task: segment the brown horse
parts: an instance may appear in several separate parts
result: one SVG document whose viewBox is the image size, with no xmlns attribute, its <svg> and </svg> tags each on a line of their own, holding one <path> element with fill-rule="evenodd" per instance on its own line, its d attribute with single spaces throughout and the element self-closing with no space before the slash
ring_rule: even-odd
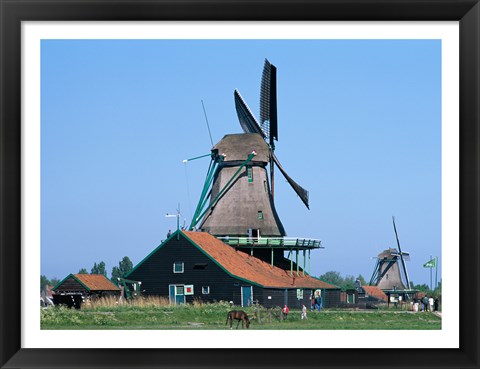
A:
<svg viewBox="0 0 480 369">
<path fill-rule="evenodd" d="M 238 321 L 236 329 L 238 329 L 238 327 L 241 320 L 242 323 L 242 328 L 244 328 L 244 321 L 247 329 L 248 327 L 249 329 L 250 321 L 247 314 L 243 311 L 242 311 L 233 310 L 229 312 L 228 311 L 226 324 L 230 323 L 230 329 L 232 329 L 232 324 L 234 319 Z"/>
</svg>

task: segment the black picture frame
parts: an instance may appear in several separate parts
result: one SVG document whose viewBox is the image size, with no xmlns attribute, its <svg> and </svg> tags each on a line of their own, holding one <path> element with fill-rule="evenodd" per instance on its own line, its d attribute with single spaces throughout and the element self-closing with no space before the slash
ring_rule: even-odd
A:
<svg viewBox="0 0 480 369">
<path fill-rule="evenodd" d="M 299 368 L 314 367 L 337 368 L 429 367 L 442 368 L 479 368 L 479 357 L 479 251 L 478 211 L 479 207 L 479 144 L 480 100 L 479 96 L 480 36 L 480 6 L 477 0 L 285 0 L 225 0 L 221 1 L 209 0 L 131 0 L 119 1 L 97 0 L 0 0 L 1 43 L 0 96 L 1 100 L 0 143 L 0 210 L 0 367 L 5 368 L 119 368 L 142 367 L 157 368 L 245 368 L 252 367 Z M 117 21 L 200 20 L 220 21 L 231 20 L 298 21 L 317 20 L 340 21 L 459 21 L 460 32 L 460 288 L 458 295 L 460 314 L 460 349 L 376 349 L 374 340 L 371 349 L 94 349 L 21 349 L 21 303 L 20 291 L 21 269 L 21 64 L 21 22 L 30 21 Z M 296 333 L 291 339 L 301 339 L 301 333 Z M 234 346 L 241 346 L 241 342 L 236 341 Z"/>
</svg>

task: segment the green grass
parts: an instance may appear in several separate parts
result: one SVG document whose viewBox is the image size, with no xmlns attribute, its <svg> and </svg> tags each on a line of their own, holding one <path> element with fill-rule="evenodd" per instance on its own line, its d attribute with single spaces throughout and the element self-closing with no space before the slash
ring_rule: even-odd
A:
<svg viewBox="0 0 480 369">
<path fill-rule="evenodd" d="M 132 306 L 128 305 L 92 308 L 78 310 L 61 307 L 50 308 L 41 310 L 41 329 L 47 329 L 144 329 L 162 330 L 175 329 L 230 329 L 226 325 L 226 314 L 232 308 L 226 303 L 211 304 L 168 306 Z M 356 310 L 358 311 L 325 309 L 320 312 L 308 312 L 308 320 L 301 320 L 301 314 L 299 310 L 291 310 L 288 318 L 284 321 L 279 320 L 279 309 L 258 309 L 259 319 L 253 319 L 249 329 L 266 330 L 284 329 L 288 330 L 309 329 L 326 330 L 430 330 L 441 329 L 441 319 L 432 313 L 413 312 L 397 310 Z M 250 318 L 255 317 L 255 307 L 244 308 Z"/>
</svg>

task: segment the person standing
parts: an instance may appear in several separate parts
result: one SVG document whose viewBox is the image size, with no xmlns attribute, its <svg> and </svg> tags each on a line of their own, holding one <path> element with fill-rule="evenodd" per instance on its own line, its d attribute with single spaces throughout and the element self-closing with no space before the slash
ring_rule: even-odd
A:
<svg viewBox="0 0 480 369">
<path fill-rule="evenodd" d="M 305 305 L 303 303 L 302 308 L 301 318 L 302 320 L 305 319 L 307 320 L 308 319 L 307 316 L 307 309 Z"/>
<path fill-rule="evenodd" d="M 289 312 L 289 309 L 287 305 L 285 304 L 282 310 L 283 319 L 284 321 L 287 317 Z"/>
<path fill-rule="evenodd" d="M 321 294 L 319 294 L 315 299 L 315 308 L 319 311 L 321 310 L 322 306 L 322 301 Z"/>
<path fill-rule="evenodd" d="M 439 300 L 437 297 L 434 301 L 434 311 L 438 311 L 439 305 Z"/>
<path fill-rule="evenodd" d="M 424 311 L 425 312 L 427 311 L 428 307 L 428 299 L 427 295 L 425 295 L 422 300 Z"/>
<path fill-rule="evenodd" d="M 434 312 L 433 311 L 434 300 L 432 296 L 430 296 L 428 300 L 429 310 L 430 312 Z"/>
</svg>

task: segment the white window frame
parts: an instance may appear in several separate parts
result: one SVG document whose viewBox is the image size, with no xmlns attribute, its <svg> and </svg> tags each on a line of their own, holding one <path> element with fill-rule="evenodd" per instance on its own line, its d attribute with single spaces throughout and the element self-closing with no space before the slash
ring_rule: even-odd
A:
<svg viewBox="0 0 480 369">
<path fill-rule="evenodd" d="M 202 286 L 202 295 L 206 295 L 210 294 L 210 286 Z M 206 290 L 208 292 L 205 292 L 205 288 Z"/>
<path fill-rule="evenodd" d="M 185 285 L 175 285 L 175 296 L 180 295 L 185 296 Z"/>
<path fill-rule="evenodd" d="M 194 295 L 194 285 L 192 284 L 188 285 L 184 285 L 184 295 L 186 296 L 190 295 Z M 187 291 L 190 287 L 191 288 L 191 292 L 187 292 Z"/>
<path fill-rule="evenodd" d="M 184 273 L 184 262 L 174 262 L 173 265 L 173 273 L 178 274 Z M 176 269 L 176 265 L 178 264 L 181 264 L 181 271 L 177 271 Z"/>
<path fill-rule="evenodd" d="M 304 297 L 304 289 L 298 289 L 296 290 L 297 294 L 297 298 L 298 300 L 302 300 Z"/>
</svg>

